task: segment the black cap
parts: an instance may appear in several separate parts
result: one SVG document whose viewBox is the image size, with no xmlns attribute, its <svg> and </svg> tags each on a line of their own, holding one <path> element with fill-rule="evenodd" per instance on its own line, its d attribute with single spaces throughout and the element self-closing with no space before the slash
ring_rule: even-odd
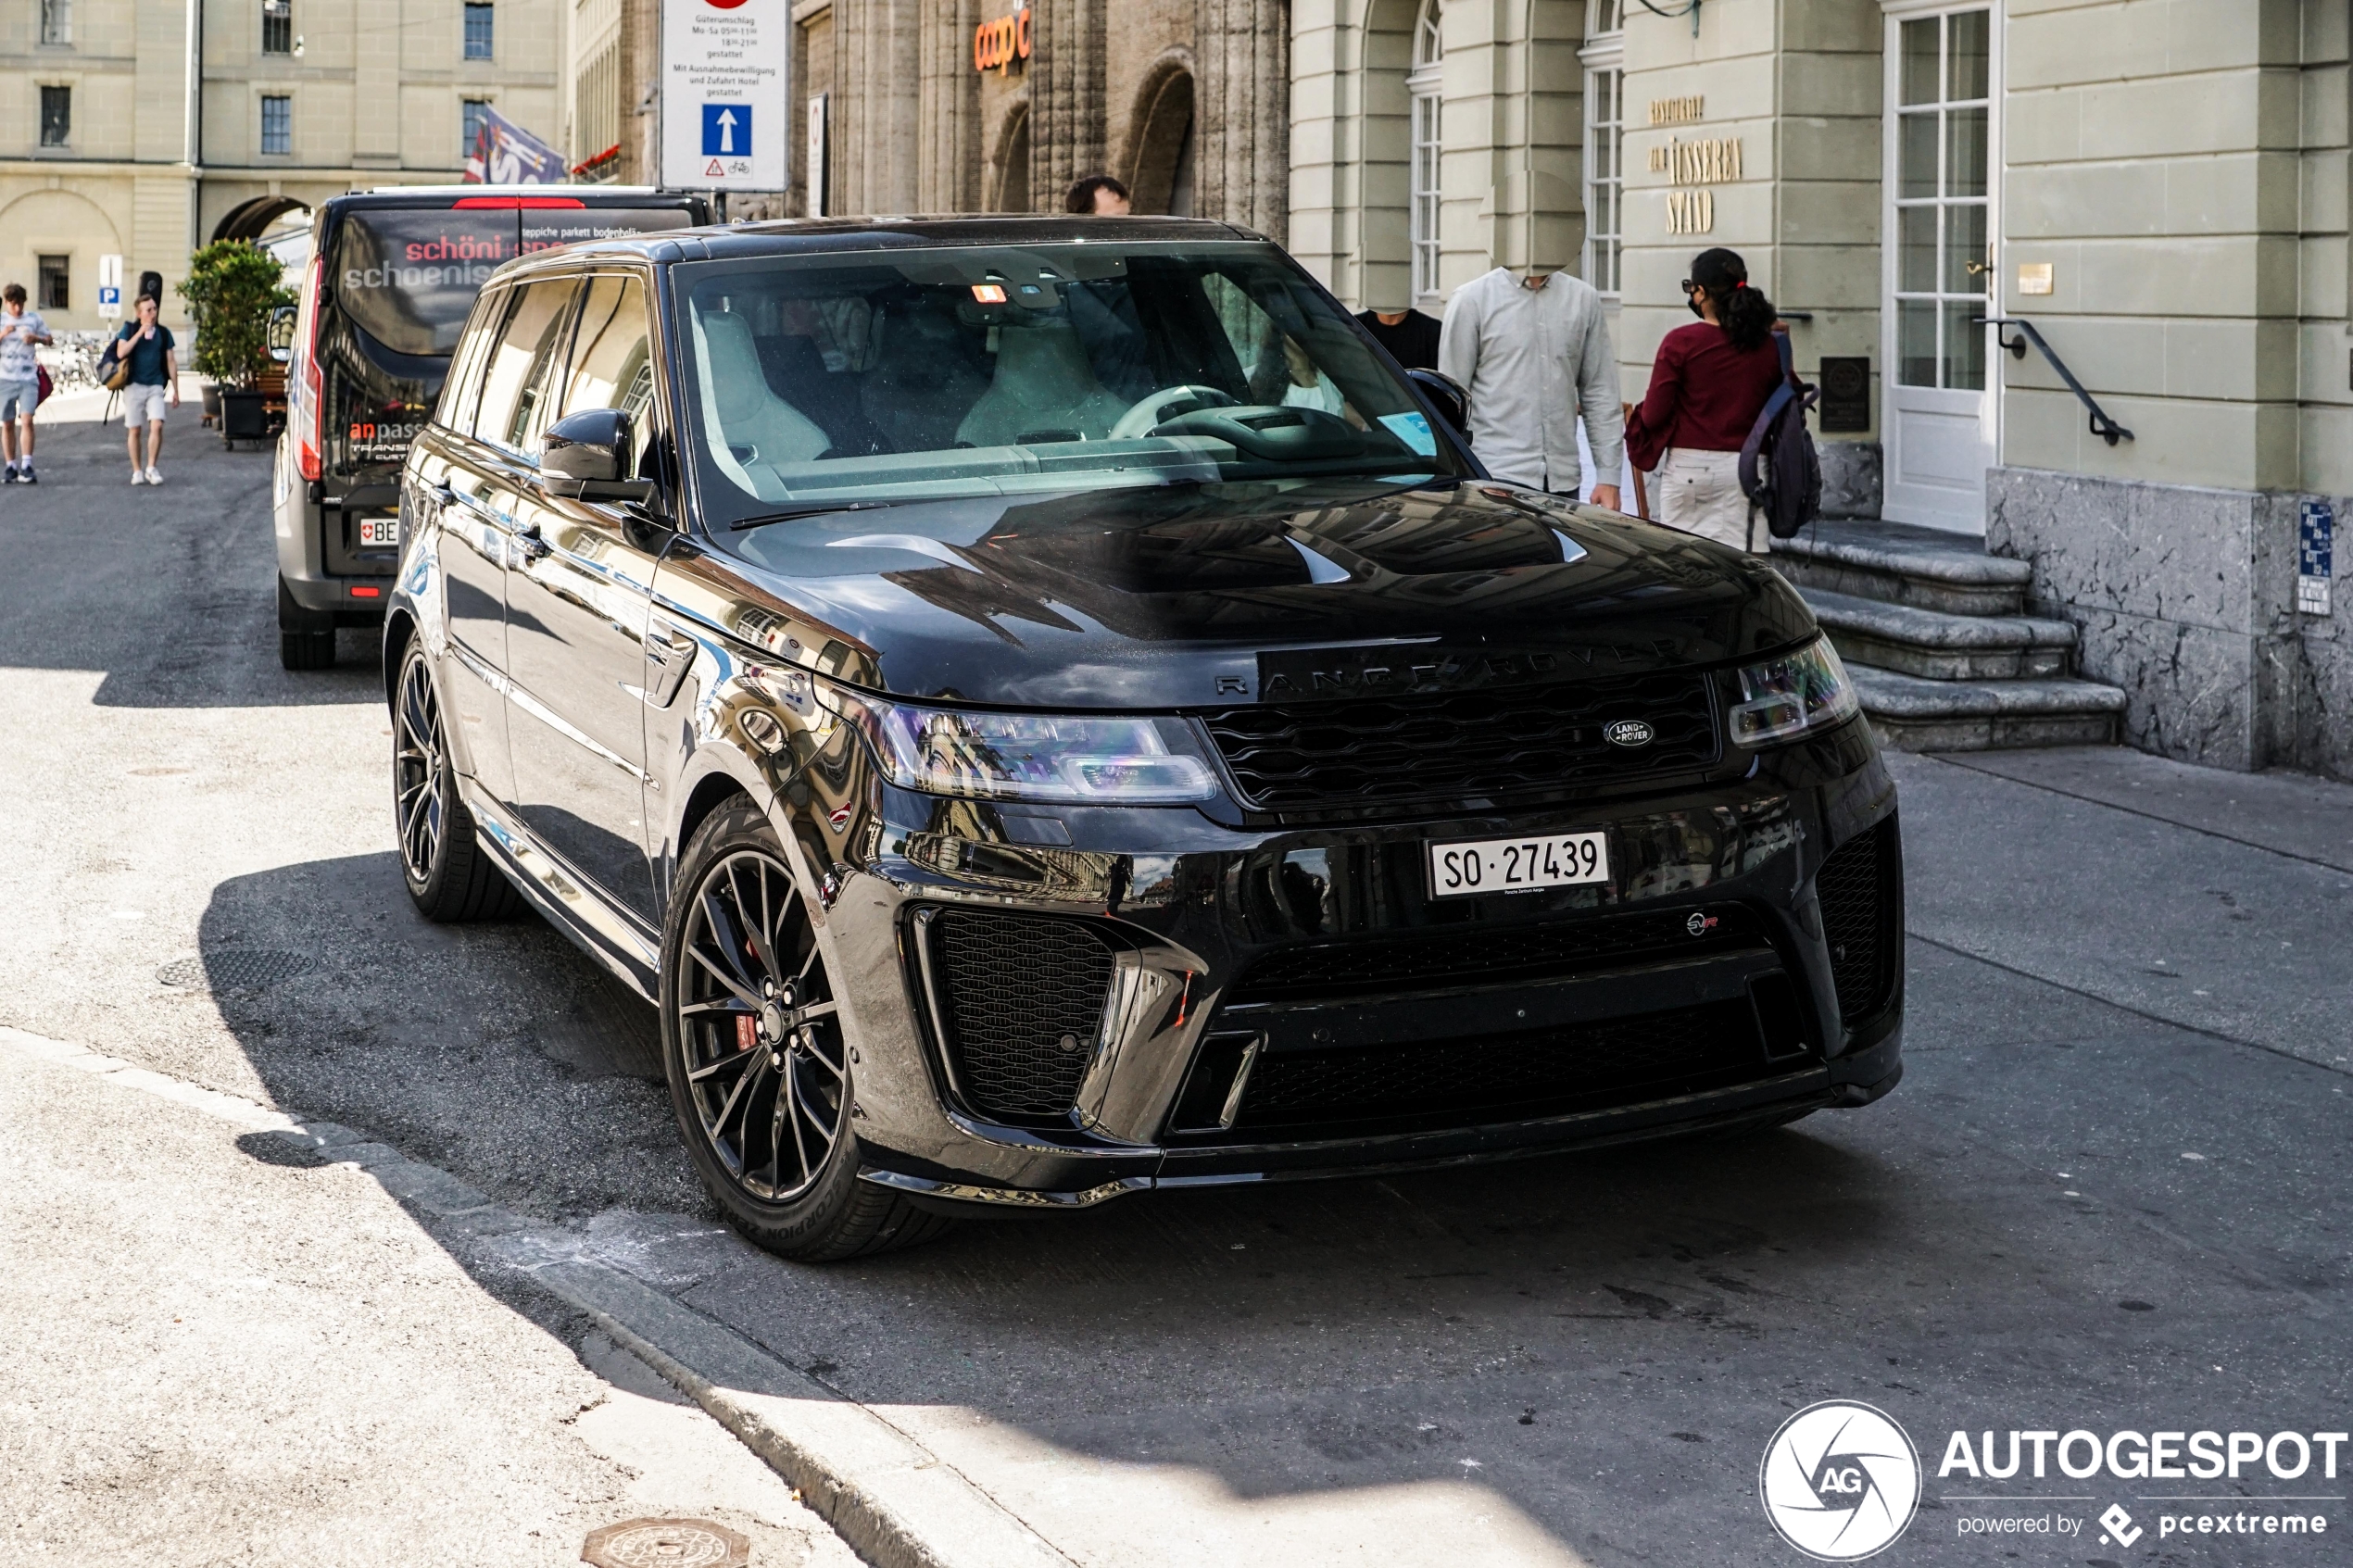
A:
<svg viewBox="0 0 2353 1568">
<path fill-rule="evenodd" d="M 1747 281 L 1748 274 L 1743 259 L 1737 252 L 1722 247 L 1714 247 L 1699 254 L 1692 262 L 1689 275 L 1692 282 L 1715 294 L 1726 292 Z"/>
</svg>

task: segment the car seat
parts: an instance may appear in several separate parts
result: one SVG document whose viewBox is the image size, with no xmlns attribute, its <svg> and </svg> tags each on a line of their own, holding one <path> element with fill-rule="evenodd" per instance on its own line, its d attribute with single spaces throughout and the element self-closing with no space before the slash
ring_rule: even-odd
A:
<svg viewBox="0 0 2353 1568">
<path fill-rule="evenodd" d="M 726 449 L 712 455 L 740 483 L 749 477 L 740 472 L 741 464 L 758 462 L 772 468 L 812 460 L 823 455 L 832 444 L 824 430 L 772 390 L 762 370 L 754 336 L 747 320 L 730 312 L 695 313 L 694 322 L 705 423 Z"/>
<path fill-rule="evenodd" d="M 1082 439 L 1102 439 L 1128 405 L 1099 383 L 1076 332 L 1065 318 L 1007 320 L 1000 329 L 996 369 L 988 389 L 975 403 L 958 429 L 958 438 L 979 447 L 1013 444 L 1027 433 L 1075 432 Z"/>
</svg>

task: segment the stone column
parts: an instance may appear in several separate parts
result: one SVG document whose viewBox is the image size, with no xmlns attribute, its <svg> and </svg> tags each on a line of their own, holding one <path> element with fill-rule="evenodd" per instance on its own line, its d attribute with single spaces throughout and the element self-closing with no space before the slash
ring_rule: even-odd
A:
<svg viewBox="0 0 2353 1568">
<path fill-rule="evenodd" d="M 981 174 L 986 157 L 980 123 L 979 76 L 973 60 L 974 31 L 981 19 L 979 0 L 937 0 L 923 25 L 919 195 L 922 209 L 936 212 L 973 211 L 981 207 Z"/>
<path fill-rule="evenodd" d="M 1033 55 L 1027 65 L 1030 99 L 1030 193 L 1033 210 L 1058 212 L 1063 194 L 1076 179 L 1105 171 L 1105 87 L 1106 0 L 1032 0 Z"/>
<path fill-rule="evenodd" d="M 1288 236 L 1290 10 L 1289 0 L 1196 0 L 1196 211 L 1201 217 L 1220 219 L 1252 228 L 1281 244 Z"/>
<path fill-rule="evenodd" d="M 659 84 L 660 31 L 659 0 L 621 0 L 618 101 L 619 183 L 649 185 L 659 183 L 660 165 L 656 97 Z"/>
</svg>

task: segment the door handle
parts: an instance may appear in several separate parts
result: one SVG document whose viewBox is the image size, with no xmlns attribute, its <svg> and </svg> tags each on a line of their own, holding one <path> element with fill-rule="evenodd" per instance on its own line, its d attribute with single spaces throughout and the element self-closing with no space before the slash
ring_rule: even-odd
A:
<svg viewBox="0 0 2353 1568">
<path fill-rule="evenodd" d="M 520 548 L 522 562 L 527 565 L 552 554 L 552 547 L 543 540 L 540 523 L 535 521 L 524 525 L 512 534 Z"/>
<path fill-rule="evenodd" d="M 675 698 L 695 661 L 696 639 L 657 616 L 650 622 L 643 640 L 646 655 L 659 671 L 648 684 L 648 695 L 656 707 L 667 707 Z"/>
<path fill-rule="evenodd" d="M 458 494 L 451 486 L 445 483 L 440 483 L 434 485 L 429 493 L 435 504 L 444 508 L 456 504 L 459 498 Z"/>
</svg>

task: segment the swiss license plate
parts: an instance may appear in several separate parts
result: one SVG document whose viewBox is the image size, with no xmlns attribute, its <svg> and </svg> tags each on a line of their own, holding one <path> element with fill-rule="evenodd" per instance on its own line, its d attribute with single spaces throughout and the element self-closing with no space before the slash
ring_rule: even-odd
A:
<svg viewBox="0 0 2353 1568">
<path fill-rule="evenodd" d="M 1528 891 L 1609 881 L 1605 833 L 1591 832 L 1567 834 L 1531 835 L 1508 839 L 1427 844 L 1431 894 L 1435 897 Z"/>
<path fill-rule="evenodd" d="M 356 520 L 358 547 L 362 549 L 393 548 L 398 545 L 398 521 L 396 517 L 363 517 Z"/>
</svg>

